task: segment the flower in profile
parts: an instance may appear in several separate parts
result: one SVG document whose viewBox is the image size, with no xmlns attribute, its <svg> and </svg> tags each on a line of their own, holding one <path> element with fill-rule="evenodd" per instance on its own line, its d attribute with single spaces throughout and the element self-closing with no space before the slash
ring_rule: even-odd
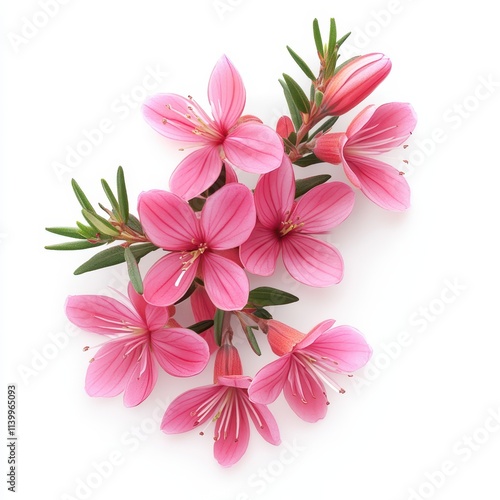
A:
<svg viewBox="0 0 500 500">
<path fill-rule="evenodd" d="M 211 186 L 219 176 L 223 162 L 248 172 L 261 174 L 277 168 L 280 164 L 283 151 L 282 141 L 276 133 L 253 116 L 242 116 L 246 100 L 246 92 L 240 75 L 227 57 L 223 56 L 217 63 L 211 75 L 208 86 L 208 95 L 213 117 L 209 116 L 191 97 L 187 98 L 174 94 L 157 94 L 148 99 L 143 106 L 143 112 L 147 121 L 157 132 L 170 139 L 189 143 L 200 148 L 190 154 L 181 162 L 173 173 L 170 182 L 170 190 L 186 200 L 197 196 Z"/>
<path fill-rule="evenodd" d="M 343 260 L 336 248 L 312 235 L 325 232 L 341 223 L 351 213 L 354 202 L 354 193 L 350 187 L 340 182 L 333 182 L 316 186 L 295 202 L 295 183 L 292 165 L 288 157 L 284 156 L 282 165 L 276 170 L 260 177 L 255 190 L 255 201 L 258 220 L 254 230 L 247 241 L 243 243 L 240 249 L 241 260 L 246 269 L 253 274 L 268 276 L 274 273 L 280 253 L 287 270 L 293 278 L 307 285 L 318 287 L 326 287 L 341 281 L 343 274 Z"/>
<path fill-rule="evenodd" d="M 268 325 L 268 339 L 272 349 L 280 358 L 262 368 L 253 379 L 249 389 L 250 400 L 260 404 L 270 404 L 283 392 L 288 404 L 299 417 L 308 422 L 314 422 L 325 417 L 329 403 L 326 393 L 325 384 L 341 393 L 345 392 L 332 377 L 333 374 L 350 374 L 367 364 L 372 352 L 361 333 L 352 327 L 348 326 L 333 327 L 335 320 L 327 320 L 316 326 L 306 335 L 276 320 L 269 320 Z"/>
<path fill-rule="evenodd" d="M 154 388 L 158 375 L 157 364 L 172 376 L 186 377 L 198 374 L 205 368 L 209 358 L 209 350 L 206 342 L 191 330 L 182 327 L 172 318 L 174 307 L 157 307 L 147 303 L 129 284 L 128 293 L 132 308 L 110 297 L 95 295 L 69 296 L 66 305 L 66 313 L 69 320 L 84 330 L 111 337 L 112 338 L 103 344 L 91 360 L 86 376 L 85 389 L 90 396 L 112 397 L 124 392 L 124 404 L 128 407 L 136 406 L 146 399 Z"/>
<path fill-rule="evenodd" d="M 401 211 L 407 209 L 410 204 L 410 189 L 407 182 L 402 173 L 390 165 L 373 157 L 386 153 L 399 146 L 408 139 L 416 124 L 416 115 L 410 104 L 394 102 L 377 107 L 373 105 L 366 108 L 355 117 L 345 133 L 335 133 L 323 135 L 317 138 L 313 150 L 317 157 L 332 164 L 342 164 L 346 175 L 352 184 L 359 189 L 372 201 L 383 208 L 390 210 Z"/>
<path fill-rule="evenodd" d="M 149 240 L 157 246 L 170 251 L 150 268 L 144 279 L 144 296 L 147 302 L 159 306 L 171 305 L 183 297 L 196 277 L 201 277 L 210 300 L 217 308 L 225 310 L 237 310 L 243 308 L 247 302 L 249 290 L 249 282 L 244 270 L 230 258 L 222 254 L 240 245 L 248 238 L 254 227 L 256 214 L 252 193 L 246 186 L 236 183 L 231 183 L 224 186 L 208 198 L 200 214 L 195 212 L 185 200 L 170 192 L 155 190 L 141 194 L 138 209 L 142 226 Z"/>
<path fill-rule="evenodd" d="M 338 116 L 346 113 L 352 109 L 361 102 L 374 91 L 377 86 L 386 78 L 390 71 L 392 66 L 390 59 L 379 53 L 373 53 L 357 57 L 348 62 L 342 67 L 338 71 L 330 80 L 326 86 L 321 106 L 322 115 Z"/>
<path fill-rule="evenodd" d="M 222 466 L 229 467 L 241 459 L 247 449 L 250 436 L 250 419 L 259 433 L 268 442 L 274 445 L 280 444 L 280 436 L 277 424 L 269 409 L 264 405 L 252 402 L 249 398 L 248 391 L 251 379 L 242 375 L 241 363 L 236 349 L 231 345 L 223 345 L 218 352 L 216 361 L 215 372 L 216 384 L 200 387 L 187 391 L 176 398 L 168 407 L 161 423 L 161 429 L 168 434 L 182 433 L 197 428 L 204 424 L 215 423 L 214 434 L 214 455 L 216 459 Z M 205 431 L 201 430 L 199 435 L 204 435 Z"/>
</svg>

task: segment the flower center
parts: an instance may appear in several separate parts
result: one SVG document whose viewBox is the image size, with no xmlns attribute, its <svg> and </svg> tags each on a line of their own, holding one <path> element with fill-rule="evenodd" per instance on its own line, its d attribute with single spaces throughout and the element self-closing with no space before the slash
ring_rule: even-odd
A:
<svg viewBox="0 0 500 500">
<path fill-rule="evenodd" d="M 196 249 L 191 251 L 182 251 L 180 257 L 178 258 L 182 260 L 181 272 L 175 283 L 175 286 L 179 286 L 179 284 L 183 277 L 186 272 L 207 249 L 208 248 L 207 243 L 200 243 Z"/>
<path fill-rule="evenodd" d="M 295 230 L 304 226 L 304 222 L 299 222 L 298 219 L 296 220 L 290 220 L 282 221 L 281 223 L 281 227 L 279 231 L 279 235 L 282 237 Z"/>
</svg>

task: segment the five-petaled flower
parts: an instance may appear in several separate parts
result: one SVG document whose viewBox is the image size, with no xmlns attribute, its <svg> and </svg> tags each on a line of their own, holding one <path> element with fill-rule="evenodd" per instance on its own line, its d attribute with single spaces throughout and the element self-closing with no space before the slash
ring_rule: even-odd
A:
<svg viewBox="0 0 500 500">
<path fill-rule="evenodd" d="M 209 355 L 208 345 L 201 337 L 191 330 L 182 327 L 171 317 L 174 311 L 174 307 L 157 307 L 147 303 L 129 284 L 128 293 L 132 308 L 111 297 L 92 295 L 69 296 L 66 306 L 66 314 L 70 321 L 84 330 L 112 337 L 100 347 L 90 364 L 86 376 L 85 388 L 89 396 L 112 397 L 124 392 L 124 404 L 128 407 L 136 406 L 146 399 L 154 388 L 158 376 L 157 363 L 170 375 L 181 377 L 193 376 L 201 372 L 208 363 Z"/>
<path fill-rule="evenodd" d="M 360 332 L 349 326 L 333 327 L 335 320 L 326 320 L 315 327 L 306 335 L 276 320 L 269 320 L 268 325 L 268 340 L 272 349 L 280 358 L 263 367 L 254 378 L 249 389 L 250 399 L 256 403 L 270 404 L 283 392 L 288 403 L 294 412 L 305 421 L 314 422 L 325 417 L 329 403 L 324 383 L 341 393 L 345 392 L 332 377 L 332 374 L 352 373 L 366 364 L 372 353 L 371 349 Z"/>
<path fill-rule="evenodd" d="M 160 306 L 171 305 L 183 297 L 196 277 L 201 277 L 208 295 L 213 304 L 221 310 L 238 310 L 244 307 L 247 302 L 249 290 L 249 282 L 245 272 L 239 265 L 221 253 L 239 246 L 248 238 L 255 225 L 256 215 L 252 193 L 245 185 L 230 182 L 208 198 L 200 214 L 195 212 L 188 203 L 175 194 L 166 191 L 154 190 L 141 194 L 138 209 L 141 222 L 147 236 L 156 246 L 172 251 L 154 264 L 144 278 L 144 296 L 147 302 Z"/>
<path fill-rule="evenodd" d="M 410 204 L 410 189 L 407 182 L 402 173 L 390 165 L 373 157 L 390 151 L 405 142 L 416 126 L 416 115 L 410 104 L 394 102 L 377 107 L 373 105 L 367 107 L 356 116 L 347 129 L 346 133 L 330 133 L 318 137 L 313 152 L 322 160 L 334 164 L 342 164 L 345 174 L 353 185 L 358 188 L 373 202 L 385 209 L 399 211 L 407 209 Z"/>
<path fill-rule="evenodd" d="M 221 171 L 223 162 L 248 172 L 261 174 L 277 168 L 280 164 L 284 146 L 279 136 L 269 127 L 253 116 L 242 116 L 246 98 L 245 88 L 240 75 L 227 57 L 223 56 L 217 63 L 210 78 L 208 88 L 208 97 L 211 107 L 213 119 L 191 98 L 187 98 L 174 94 L 157 94 L 148 99 L 143 106 L 143 112 L 147 121 L 156 131 L 170 139 L 189 143 L 201 147 L 188 155 L 178 166 L 171 176 L 170 183 L 170 190 L 188 201 L 210 187 L 217 179 Z"/>
<path fill-rule="evenodd" d="M 258 220 L 254 230 L 247 241 L 240 248 L 241 260 L 247 270 L 254 274 L 268 276 L 274 273 L 280 252 L 287 270 L 293 278 L 307 285 L 318 287 L 325 287 L 340 282 L 343 276 L 343 260 L 337 249 L 330 244 L 310 235 L 326 232 L 341 223 L 351 212 L 354 202 L 354 193 L 350 187 L 340 182 L 333 182 L 314 187 L 295 202 L 295 181 L 292 166 L 288 157 L 284 156 L 282 165 L 276 170 L 260 177 L 255 190 L 255 201 Z"/>
</svg>

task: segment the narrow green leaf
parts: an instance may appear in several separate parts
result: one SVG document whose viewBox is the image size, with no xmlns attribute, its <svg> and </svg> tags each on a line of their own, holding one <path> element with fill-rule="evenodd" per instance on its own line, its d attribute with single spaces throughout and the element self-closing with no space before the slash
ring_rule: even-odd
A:
<svg viewBox="0 0 500 500">
<path fill-rule="evenodd" d="M 301 179 L 297 179 L 295 183 L 296 184 L 295 197 L 296 198 L 300 197 L 309 191 L 313 188 L 326 182 L 332 177 L 328 174 L 324 174 Z"/>
<path fill-rule="evenodd" d="M 336 19 L 332 18 L 330 20 L 330 28 L 328 46 L 327 51 L 328 57 L 334 57 L 335 55 L 337 40 L 337 32 L 335 20 Z"/>
<path fill-rule="evenodd" d="M 95 213 L 95 211 L 93 207 L 90 203 L 83 191 L 80 187 L 76 181 L 76 180 L 72 179 L 71 182 L 72 187 L 75 194 L 82 208 L 87 210 L 90 212 Z"/>
<path fill-rule="evenodd" d="M 92 213 L 85 209 L 82 209 L 82 213 L 85 218 L 89 224 L 96 228 L 99 233 L 106 234 L 110 236 L 117 236 L 121 233 L 105 219 L 96 213 Z"/>
<path fill-rule="evenodd" d="M 127 225 L 130 228 L 134 231 L 140 234 L 144 234 L 143 231 L 142 226 L 139 220 L 134 215 L 130 214 L 129 215 Z"/>
<path fill-rule="evenodd" d="M 312 71 L 306 63 L 291 47 L 287 46 L 287 49 L 291 56 L 297 64 L 300 67 L 307 77 L 314 81 L 316 80 L 316 77 Z"/>
<path fill-rule="evenodd" d="M 274 305 L 283 305 L 295 302 L 299 300 L 299 298 L 287 292 L 271 287 L 259 287 L 249 292 L 248 304 L 251 306 L 258 306 L 262 307 Z"/>
<path fill-rule="evenodd" d="M 317 108 L 318 108 L 321 106 L 324 94 L 320 91 L 316 91 L 314 97 L 314 101 Z"/>
<path fill-rule="evenodd" d="M 284 79 L 287 85 L 293 100 L 298 110 L 304 113 L 310 113 L 310 102 L 306 95 L 302 89 L 296 81 L 287 74 L 283 74 Z"/>
<path fill-rule="evenodd" d="M 120 212 L 123 222 L 126 223 L 128 222 L 129 214 L 129 208 L 128 197 L 125 180 L 123 168 L 120 166 L 117 171 L 117 187 L 118 203 L 120 208 Z"/>
<path fill-rule="evenodd" d="M 288 87 L 284 80 L 279 79 L 279 82 L 282 86 L 287 104 L 290 111 L 290 115 L 296 131 L 299 130 L 302 124 L 302 118 L 300 112 L 294 102 Z"/>
<path fill-rule="evenodd" d="M 73 241 L 57 244 L 45 246 L 44 248 L 50 250 L 78 250 L 90 248 L 102 245 L 104 243 L 92 243 L 86 240 L 79 241 Z"/>
<path fill-rule="evenodd" d="M 86 262 L 77 268 L 74 272 L 75 275 L 78 275 L 95 270 L 119 264 L 125 262 L 124 248 L 120 245 L 118 245 L 106 249 L 98 253 Z M 150 243 L 140 243 L 142 244 L 133 245 L 129 247 L 138 262 L 143 257 L 152 251 L 157 250 L 156 246 Z"/>
<path fill-rule="evenodd" d="M 137 293 L 142 294 L 143 292 L 143 284 L 142 279 L 136 258 L 129 247 L 124 248 L 124 255 L 127 266 L 128 274 L 131 282 L 134 288 Z"/>
<path fill-rule="evenodd" d="M 335 116 L 330 118 L 321 124 L 311 135 L 311 139 L 315 137 L 318 133 L 323 132 L 327 132 L 336 123 L 339 118 L 338 116 Z"/>
<path fill-rule="evenodd" d="M 318 158 L 313 154 L 309 155 L 305 156 L 293 162 L 295 166 L 302 167 L 307 167 L 316 164 L 324 162 Z"/>
<path fill-rule="evenodd" d="M 212 320 L 204 320 L 187 327 L 189 329 L 199 334 L 202 333 L 207 330 L 213 326 L 214 326 L 214 321 Z"/>
<path fill-rule="evenodd" d="M 257 328 L 258 327 L 246 326 L 245 329 L 245 333 L 248 341 L 253 351 L 259 356 L 262 354 L 255 336 L 252 330 Z"/>
<path fill-rule="evenodd" d="M 267 320 L 273 319 L 272 315 L 265 309 L 263 308 L 257 308 L 252 314 L 258 318 L 264 319 Z"/>
<path fill-rule="evenodd" d="M 348 32 L 347 34 L 342 37 L 337 42 L 337 49 L 341 47 L 341 46 L 347 39 L 351 34 L 351 32 Z"/>
<path fill-rule="evenodd" d="M 80 234 L 86 239 L 92 239 L 96 238 L 96 229 L 86 225 L 78 221 L 76 223 L 80 231 Z"/>
<path fill-rule="evenodd" d="M 315 42 L 316 47 L 318 52 L 321 56 L 322 57 L 324 57 L 324 48 L 318 21 L 317 19 L 314 19 L 313 24 L 313 31 Z"/>
<path fill-rule="evenodd" d="M 44 229 L 49 232 L 59 235 L 77 239 L 87 239 L 86 237 L 82 235 L 79 228 L 65 227 L 51 227 L 47 228 Z"/>
<path fill-rule="evenodd" d="M 105 179 L 101 179 L 101 184 L 106 195 L 111 205 L 113 211 L 116 217 L 121 221 L 123 220 L 122 218 L 120 209 L 119 204 L 109 185 Z"/>
<path fill-rule="evenodd" d="M 214 320 L 214 337 L 216 344 L 216 345 L 221 346 L 222 340 L 222 332 L 225 313 L 226 312 L 219 309 L 217 309 L 215 313 Z"/>
</svg>

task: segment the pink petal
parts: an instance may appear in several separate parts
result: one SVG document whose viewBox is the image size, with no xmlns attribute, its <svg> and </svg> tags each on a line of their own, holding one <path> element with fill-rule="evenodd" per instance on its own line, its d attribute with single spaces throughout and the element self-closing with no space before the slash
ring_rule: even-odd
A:
<svg viewBox="0 0 500 500">
<path fill-rule="evenodd" d="M 342 162 L 342 152 L 344 145 L 347 140 L 347 137 L 345 133 L 328 133 L 320 136 L 317 139 L 313 151 L 316 156 L 323 161 L 336 165 L 343 163 Z"/>
<path fill-rule="evenodd" d="M 335 320 L 332 319 L 328 319 L 315 326 L 305 337 L 304 339 L 297 343 L 295 350 L 300 350 L 304 349 L 317 341 L 318 338 L 322 336 L 331 329 L 334 324 L 335 324 Z"/>
<path fill-rule="evenodd" d="M 66 303 L 66 314 L 69 320 L 78 327 L 88 331 L 100 334 L 116 334 L 131 333 L 127 326 L 146 327 L 144 321 L 134 312 L 118 301 L 110 297 L 93 295 L 69 296 Z"/>
<path fill-rule="evenodd" d="M 250 400 L 256 403 L 266 405 L 275 401 L 281 392 L 288 378 L 289 371 L 291 366 L 292 360 L 290 355 L 285 355 L 270 363 L 259 370 L 253 379 L 248 390 Z"/>
<path fill-rule="evenodd" d="M 292 409 L 299 417 L 305 421 L 313 423 L 325 417 L 328 406 L 328 400 L 325 393 L 324 385 L 317 378 L 313 376 L 304 368 L 302 364 L 294 360 L 293 365 L 290 369 L 289 381 L 284 385 L 284 395 L 288 403 Z"/>
<path fill-rule="evenodd" d="M 206 138 L 202 135 L 194 132 L 198 125 L 196 116 L 199 116 L 208 124 L 211 120 L 198 105 L 194 101 L 175 94 L 156 94 L 146 100 L 142 107 L 143 115 L 150 126 L 163 136 L 173 140 L 203 144 L 208 142 Z"/>
<path fill-rule="evenodd" d="M 292 277 L 304 284 L 317 287 L 326 287 L 341 282 L 343 275 L 343 261 L 341 256 L 335 247 L 325 242 L 303 234 L 297 233 L 289 233 L 286 237 L 282 238 L 282 257 L 286 268 Z"/>
<path fill-rule="evenodd" d="M 346 326 L 340 326 L 331 329 L 316 339 L 316 341 L 307 347 L 307 352 L 315 354 L 320 358 L 325 357 L 332 359 L 337 363 L 338 372 L 351 373 L 363 367 L 369 360 L 372 354 L 372 350 L 361 333 L 352 327 Z"/>
<path fill-rule="evenodd" d="M 245 104 L 246 96 L 245 89 L 241 77 L 236 69 L 227 57 L 223 56 L 217 63 L 210 77 L 208 88 L 208 96 L 214 118 L 218 123 L 221 129 L 226 132 L 234 125 L 243 112 Z"/>
<path fill-rule="evenodd" d="M 200 408 L 213 399 L 221 399 L 228 389 L 226 387 L 217 385 L 209 385 L 190 390 L 182 394 L 173 400 L 167 409 L 162 420 L 161 427 L 162 431 L 168 434 L 174 434 L 189 431 L 210 419 L 218 407 L 216 403 L 212 410 L 207 412 L 201 419 L 197 413 Z"/>
<path fill-rule="evenodd" d="M 276 420 L 268 408 L 264 405 L 252 403 L 246 398 L 244 400 L 246 404 L 252 406 L 253 410 L 249 409 L 248 413 L 260 435 L 269 443 L 275 445 L 279 445 L 281 441 L 279 429 Z"/>
<path fill-rule="evenodd" d="M 396 211 L 402 211 L 406 209 L 410 206 L 410 189 L 404 175 L 401 175 L 398 170 L 387 164 L 378 160 L 366 157 L 345 157 L 344 170 L 355 176 L 362 192 L 372 201 L 384 209 Z"/>
<path fill-rule="evenodd" d="M 189 200 L 197 196 L 214 184 L 220 174 L 222 166 L 222 160 L 220 154 L 220 148 L 216 145 L 207 145 L 200 149 L 191 153 L 183 159 L 173 172 L 170 181 L 170 189 L 174 193 L 185 200 Z"/>
<path fill-rule="evenodd" d="M 151 393 L 156 383 L 158 374 L 156 365 L 152 357 L 148 345 L 142 351 L 142 355 L 141 359 L 136 361 L 134 368 L 130 375 L 129 381 L 125 389 L 124 396 L 124 405 L 127 407 L 133 407 L 143 402 Z"/>
<path fill-rule="evenodd" d="M 258 221 L 254 230 L 246 242 L 241 245 L 240 250 L 240 257 L 243 264 L 246 269 L 253 274 L 264 276 L 269 276 L 274 273 L 280 250 L 280 246 L 279 239 L 274 231 L 262 226 Z"/>
<path fill-rule="evenodd" d="M 208 345 L 201 337 L 191 330 L 183 328 L 167 328 L 162 330 L 158 330 L 151 333 L 151 343 L 154 354 L 160 365 L 165 371 L 171 375 L 179 377 L 187 377 L 195 375 L 201 372 L 206 366 L 210 357 Z"/>
<path fill-rule="evenodd" d="M 251 378 L 247 376 L 241 375 L 226 375 L 224 376 L 218 376 L 218 383 L 227 387 L 231 387 L 241 389 L 248 389 L 251 382 Z"/>
<path fill-rule="evenodd" d="M 341 182 L 330 182 L 315 187 L 300 198 L 295 207 L 291 219 L 298 217 L 300 222 L 305 225 L 300 232 L 309 233 L 320 233 L 325 232 L 338 225 L 346 219 L 353 209 L 355 197 L 353 190 L 348 186 Z"/>
<path fill-rule="evenodd" d="M 146 303 L 144 314 L 145 314 L 146 322 L 148 326 L 148 330 L 151 332 L 159 329 L 165 327 L 169 323 L 170 319 L 169 308 L 167 307 L 161 307 L 155 306 L 151 304 Z"/>
<path fill-rule="evenodd" d="M 237 183 L 238 179 L 237 175 L 235 171 L 229 164 L 225 163 L 224 165 L 226 178 L 225 177 L 225 182 L 226 184 L 233 183 Z"/>
<path fill-rule="evenodd" d="M 175 303 L 184 295 L 195 278 L 198 267 L 198 262 L 196 261 L 185 271 L 182 270 L 183 261 L 179 252 L 172 252 L 159 260 L 151 267 L 144 278 L 144 297 L 146 301 L 155 306 L 167 306 Z"/>
<path fill-rule="evenodd" d="M 202 210 L 200 223 L 204 236 L 204 240 L 211 250 L 222 250 L 237 247 L 247 240 L 255 225 L 256 216 L 252 193 L 246 186 L 236 183 L 231 183 L 224 186 L 208 198 Z"/>
<path fill-rule="evenodd" d="M 138 209 L 142 226 L 151 242 L 160 247 L 169 250 L 176 250 L 180 251 L 193 249 L 195 246 L 192 240 L 200 241 L 200 232 L 196 215 L 187 202 L 183 200 L 178 196 L 170 192 L 158 190 L 153 190 L 141 194 L 139 198 Z"/>
<path fill-rule="evenodd" d="M 291 119 L 287 116 L 281 116 L 278 121 L 276 126 L 276 130 L 279 135 L 284 139 L 287 139 L 290 135 L 292 133 L 295 131 L 293 123 Z"/>
<path fill-rule="evenodd" d="M 237 126 L 227 136 L 223 144 L 223 148 L 227 161 L 233 166 L 248 172 L 261 174 L 269 172 L 279 167 L 282 161 L 283 153 L 283 145 L 279 136 L 270 128 L 262 124 L 254 122 L 248 122 Z"/>
<path fill-rule="evenodd" d="M 290 210 L 293 204 L 295 195 L 295 182 L 292 164 L 287 156 L 283 154 L 283 159 L 280 167 L 260 177 L 255 189 L 255 202 L 258 219 L 263 226 L 273 230 L 280 228 L 280 224 L 286 220 L 286 212 Z"/>
<path fill-rule="evenodd" d="M 145 322 L 145 310 L 147 304 L 142 295 L 136 292 L 131 282 L 128 283 L 127 290 L 127 294 L 131 303 L 136 311 Z"/>
<path fill-rule="evenodd" d="M 202 256 L 202 273 L 207 293 L 215 306 L 222 310 L 241 310 L 246 304 L 248 300 L 249 290 L 249 281 L 243 269 L 233 262 L 226 258 L 211 252 L 205 252 Z"/>
</svg>

